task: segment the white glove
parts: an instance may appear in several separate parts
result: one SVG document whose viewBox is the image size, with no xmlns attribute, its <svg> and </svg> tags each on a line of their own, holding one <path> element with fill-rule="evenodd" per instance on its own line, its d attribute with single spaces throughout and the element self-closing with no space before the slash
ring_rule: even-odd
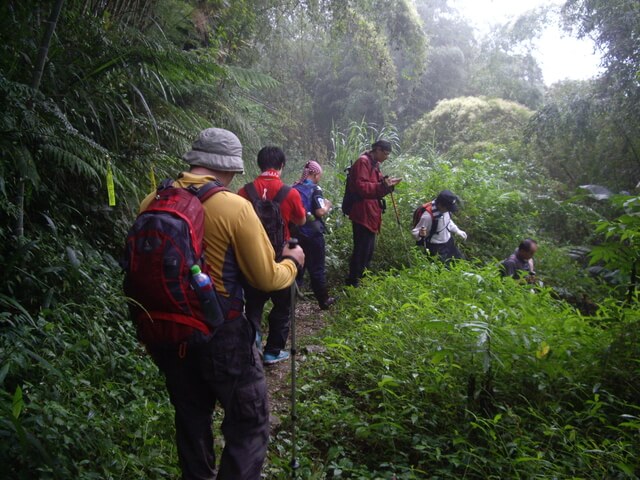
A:
<svg viewBox="0 0 640 480">
<path fill-rule="evenodd" d="M 461 230 L 460 229 L 457 233 L 462 239 L 466 241 L 467 237 L 467 233 Z"/>
</svg>

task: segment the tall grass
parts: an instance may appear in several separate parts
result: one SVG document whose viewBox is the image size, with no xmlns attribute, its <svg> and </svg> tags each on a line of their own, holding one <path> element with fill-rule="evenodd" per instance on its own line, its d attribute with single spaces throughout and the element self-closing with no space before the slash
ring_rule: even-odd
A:
<svg viewBox="0 0 640 480">
<path fill-rule="evenodd" d="M 439 191 L 449 188 L 460 197 L 462 208 L 452 217 L 457 225 L 468 233 L 468 240 L 464 242 L 456 238 L 457 245 L 469 260 L 483 264 L 494 264 L 510 255 L 521 240 L 530 236 L 538 240 L 540 249 L 537 255 L 538 273 L 546 284 L 554 287 L 557 294 L 576 303 L 590 304 L 607 296 L 608 289 L 597 283 L 581 265 L 574 262 L 567 253 L 571 245 L 584 245 L 593 241 L 593 222 L 601 217 L 586 204 L 565 200 L 555 184 L 542 177 L 532 165 L 510 159 L 500 147 L 488 148 L 484 154 L 465 159 L 456 159 L 440 156 L 431 149 L 424 150 L 422 156 L 406 155 L 396 152 L 380 166 L 383 172 L 403 179 L 392 194 L 386 197 L 387 204 L 371 267 L 374 272 L 410 266 L 415 244 L 410 234 L 412 213 L 417 206 L 436 197 Z M 394 139 L 394 129 L 390 127 L 379 130 L 365 124 L 353 124 L 346 132 L 333 131 L 335 171 L 327 170 L 323 179 L 324 195 L 333 199 L 338 207 L 344 188 L 345 170 L 372 141 L 383 136 Z M 342 284 L 352 247 L 351 222 L 336 208 L 327 221 L 327 268 L 330 281 L 335 284 Z"/>
</svg>

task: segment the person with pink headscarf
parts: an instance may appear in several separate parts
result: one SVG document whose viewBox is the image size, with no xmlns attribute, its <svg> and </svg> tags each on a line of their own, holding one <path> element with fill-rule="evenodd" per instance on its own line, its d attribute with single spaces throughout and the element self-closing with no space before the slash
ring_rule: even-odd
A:
<svg viewBox="0 0 640 480">
<path fill-rule="evenodd" d="M 299 192 L 307 214 L 307 220 L 305 224 L 297 228 L 296 235 L 305 254 L 305 265 L 299 271 L 297 279 L 298 285 L 302 285 L 305 271 L 309 272 L 311 287 L 321 309 L 325 310 L 335 303 L 335 299 L 329 296 L 326 280 L 325 259 L 325 241 L 324 236 L 325 228 L 323 217 L 332 209 L 332 204 L 329 200 L 324 198 L 322 190 L 318 184 L 322 176 L 322 167 L 318 162 L 311 160 L 305 164 L 300 180 L 292 186 Z"/>
</svg>

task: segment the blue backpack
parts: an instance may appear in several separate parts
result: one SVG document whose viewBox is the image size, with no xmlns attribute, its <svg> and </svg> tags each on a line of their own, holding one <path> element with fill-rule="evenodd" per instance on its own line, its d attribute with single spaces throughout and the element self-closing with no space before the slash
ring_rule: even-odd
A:
<svg viewBox="0 0 640 480">
<path fill-rule="evenodd" d="M 293 186 L 300 194 L 303 206 L 306 212 L 307 222 L 302 226 L 294 229 L 294 231 L 299 232 L 308 237 L 319 233 L 323 233 L 323 226 L 322 221 L 313 216 L 313 208 L 312 204 L 313 200 L 313 195 L 317 187 L 315 184 L 303 183 L 298 183 Z"/>
<path fill-rule="evenodd" d="M 302 202 L 306 212 L 311 212 L 312 206 L 311 204 L 314 190 L 316 186 L 313 184 L 303 183 L 299 183 L 293 186 L 300 194 Z"/>
</svg>

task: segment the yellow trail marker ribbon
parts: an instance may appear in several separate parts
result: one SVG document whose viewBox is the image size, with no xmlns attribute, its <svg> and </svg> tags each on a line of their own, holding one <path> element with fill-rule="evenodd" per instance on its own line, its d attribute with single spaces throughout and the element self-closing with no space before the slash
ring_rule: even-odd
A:
<svg viewBox="0 0 640 480">
<path fill-rule="evenodd" d="M 113 175 L 111 166 L 111 162 L 109 160 L 107 167 L 106 179 L 108 195 L 108 203 L 110 207 L 116 206 L 115 191 Z"/>
<path fill-rule="evenodd" d="M 157 183 L 154 171 L 153 165 L 151 165 L 149 173 L 149 177 L 151 185 L 151 191 L 155 191 L 157 188 Z"/>
</svg>

